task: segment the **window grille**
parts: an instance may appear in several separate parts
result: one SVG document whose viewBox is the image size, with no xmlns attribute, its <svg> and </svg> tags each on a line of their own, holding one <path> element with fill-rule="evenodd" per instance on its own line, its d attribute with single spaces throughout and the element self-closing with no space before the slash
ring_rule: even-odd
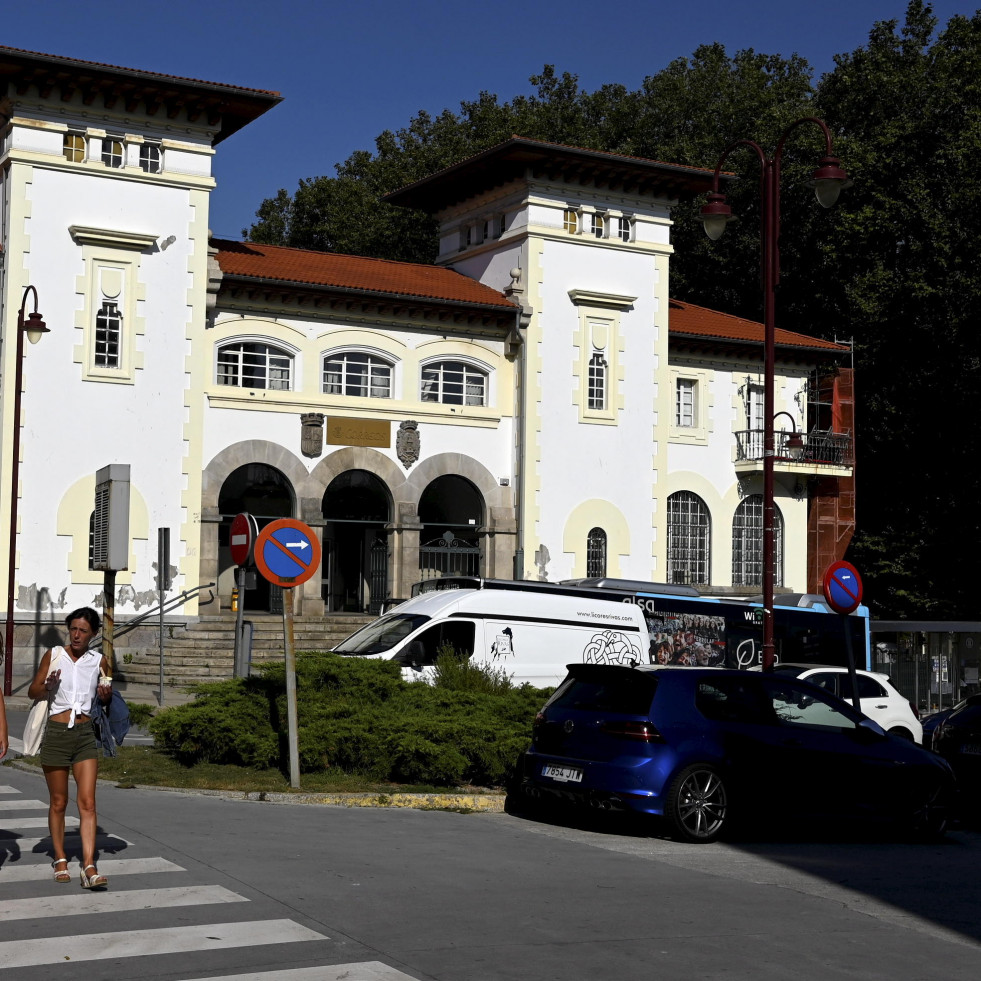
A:
<svg viewBox="0 0 981 981">
<path fill-rule="evenodd" d="M 392 365 L 371 355 L 355 352 L 349 352 L 330 357 L 324 360 L 323 392 L 327 394 L 359 397 L 392 398 Z"/>
<path fill-rule="evenodd" d="M 590 217 L 591 231 L 592 235 L 597 238 L 603 238 L 606 230 L 606 216 L 600 213 L 593 213 Z"/>
<path fill-rule="evenodd" d="M 683 491 L 670 495 L 667 502 L 668 513 L 667 534 L 667 573 L 669 582 L 685 584 L 708 584 L 710 569 L 710 523 L 708 510 L 701 498 L 690 492 Z"/>
<path fill-rule="evenodd" d="M 747 497 L 739 504 L 734 513 L 732 531 L 732 581 L 734 586 L 761 586 L 763 581 L 763 496 L 758 494 Z M 774 586 L 783 586 L 783 520 L 778 507 L 774 506 Z"/>
<path fill-rule="evenodd" d="M 120 368 L 120 352 L 122 329 L 122 317 L 115 302 L 109 301 L 104 301 L 96 316 L 94 363 L 97 367 L 106 368 Z"/>
<path fill-rule="evenodd" d="M 289 391 L 291 382 L 292 357 L 286 352 L 265 344 L 243 342 L 227 345 L 218 351 L 217 384 L 249 388 Z"/>
<path fill-rule="evenodd" d="M 587 541 L 586 570 L 587 578 L 604 578 L 607 574 L 607 536 L 603 528 L 595 527 L 588 532 Z"/>
<path fill-rule="evenodd" d="M 588 368 L 588 382 L 587 405 L 590 410 L 602 410 L 606 409 L 607 363 L 601 352 L 597 352 L 591 357 Z"/>
<path fill-rule="evenodd" d="M 579 229 L 579 215 L 577 211 L 573 209 L 567 209 L 564 211 L 563 226 L 565 231 L 571 234 L 577 233 Z"/>
<path fill-rule="evenodd" d="M 421 370 L 421 401 L 457 405 L 480 406 L 486 405 L 486 392 L 487 376 L 479 370 L 469 365 L 455 361 L 446 361 L 428 365 Z"/>
<path fill-rule="evenodd" d="M 617 232 L 620 239 L 625 242 L 629 242 L 632 240 L 633 224 L 631 219 L 626 217 L 618 217 L 618 227 Z"/>
</svg>

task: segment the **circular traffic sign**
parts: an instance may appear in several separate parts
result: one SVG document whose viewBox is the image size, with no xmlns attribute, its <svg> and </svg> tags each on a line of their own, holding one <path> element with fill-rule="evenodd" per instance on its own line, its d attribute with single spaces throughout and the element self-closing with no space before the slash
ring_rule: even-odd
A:
<svg viewBox="0 0 981 981">
<path fill-rule="evenodd" d="M 243 512 L 236 515 L 232 522 L 230 532 L 230 549 L 233 562 L 239 566 L 245 566 L 251 563 L 253 555 L 253 550 L 258 534 L 258 528 L 256 520 L 251 514 Z"/>
<path fill-rule="evenodd" d="M 309 579 L 320 569 L 321 549 L 319 540 L 310 527 L 294 518 L 276 519 L 261 530 L 256 541 L 254 553 L 254 561 L 260 573 L 269 581 L 284 588 L 289 588 L 301 584 Z"/>
<path fill-rule="evenodd" d="M 861 578 L 856 568 L 851 564 L 845 561 L 838 561 L 831 564 L 825 574 L 823 584 L 824 595 L 832 609 L 841 614 L 851 614 L 862 602 L 863 587 Z"/>
</svg>

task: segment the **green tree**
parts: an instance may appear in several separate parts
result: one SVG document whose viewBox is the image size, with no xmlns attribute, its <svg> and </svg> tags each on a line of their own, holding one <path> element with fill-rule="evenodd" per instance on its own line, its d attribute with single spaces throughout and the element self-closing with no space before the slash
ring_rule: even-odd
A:
<svg viewBox="0 0 981 981">
<path fill-rule="evenodd" d="M 981 391 L 981 345 L 977 309 L 981 280 L 974 244 L 981 200 L 975 168 L 981 149 L 981 16 L 952 18 L 940 34 L 930 5 L 912 0 L 901 29 L 894 20 L 876 23 L 865 46 L 836 59 L 836 68 L 820 81 L 814 108 L 837 132 L 837 146 L 855 184 L 832 215 L 833 233 L 818 236 L 804 228 L 805 269 L 824 270 L 833 263 L 841 272 L 798 284 L 788 304 L 792 317 L 809 333 L 854 333 L 859 398 L 858 533 L 850 554 L 864 572 L 875 613 L 889 616 L 978 618 L 981 614 L 973 552 L 979 544 L 980 440 L 972 423 Z"/>
</svg>

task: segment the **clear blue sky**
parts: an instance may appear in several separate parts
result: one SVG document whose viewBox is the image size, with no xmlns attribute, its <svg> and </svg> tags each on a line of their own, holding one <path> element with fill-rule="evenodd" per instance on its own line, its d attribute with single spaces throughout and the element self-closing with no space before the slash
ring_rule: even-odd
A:
<svg viewBox="0 0 981 981">
<path fill-rule="evenodd" d="M 730 53 L 749 48 L 768 54 L 804 56 L 818 76 L 833 67 L 833 57 L 863 45 L 875 20 L 905 19 L 906 0 L 824 0 L 819 4 L 788 0 L 703 0 L 691 5 L 675 0 L 503 0 L 494 3 L 469 0 L 277 0 L 90 0 L 86 4 L 64 0 L 7 1 L 0 23 L 0 43 L 7 46 L 241 86 L 280 91 L 286 101 L 219 146 L 211 225 L 217 236 L 238 238 L 262 200 L 283 187 L 293 192 L 300 178 L 333 173 L 333 165 L 359 149 L 374 149 L 373 138 L 385 129 L 399 129 L 420 109 L 436 113 L 488 90 L 504 100 L 531 90 L 527 78 L 548 63 L 579 76 L 581 86 L 589 91 L 611 81 L 633 88 L 676 58 L 690 55 L 699 44 L 720 41 Z M 942 27 L 953 14 L 973 15 L 981 0 L 935 0 L 933 7 Z"/>
</svg>

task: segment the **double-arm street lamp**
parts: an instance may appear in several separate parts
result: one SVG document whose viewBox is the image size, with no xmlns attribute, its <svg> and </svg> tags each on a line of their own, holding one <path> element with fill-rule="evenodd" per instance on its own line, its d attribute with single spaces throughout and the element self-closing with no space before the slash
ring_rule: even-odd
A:
<svg viewBox="0 0 981 981">
<path fill-rule="evenodd" d="M 772 670 L 774 663 L 774 457 L 775 311 L 775 292 L 779 279 L 780 183 L 781 160 L 787 138 L 798 127 L 806 123 L 817 125 L 825 137 L 825 152 L 810 182 L 822 207 L 829 208 L 834 205 L 841 190 L 853 184 L 832 152 L 831 134 L 826 124 L 816 117 L 802 117 L 783 130 L 773 155 L 768 157 L 758 144 L 748 139 L 736 140 L 723 150 L 715 169 L 712 191 L 701 211 L 704 228 L 710 239 L 717 240 L 734 217 L 724 195 L 719 192 L 720 172 L 729 154 L 738 147 L 748 147 L 756 153 L 761 167 L 761 261 L 764 308 L 764 408 L 763 509 L 763 669 Z"/>
<path fill-rule="evenodd" d="M 12 694 L 12 668 L 14 641 L 14 609 L 19 479 L 21 399 L 23 379 L 24 337 L 25 333 L 32 344 L 36 343 L 48 329 L 38 311 L 38 298 L 36 289 L 31 284 L 25 289 L 18 315 L 16 338 L 11 475 L 10 497 L 9 553 L 4 651 L 4 695 Z M 28 297 L 33 292 L 34 310 L 25 318 Z"/>
</svg>

